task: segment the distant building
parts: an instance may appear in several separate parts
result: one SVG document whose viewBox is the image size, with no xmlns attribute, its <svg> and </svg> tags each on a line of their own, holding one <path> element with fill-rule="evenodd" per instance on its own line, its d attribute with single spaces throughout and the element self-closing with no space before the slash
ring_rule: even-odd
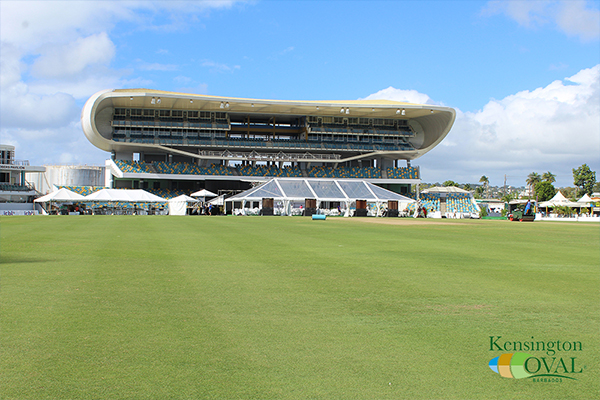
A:
<svg viewBox="0 0 600 400">
<path fill-rule="evenodd" d="M 15 158 L 15 147 L 10 145 L 0 145 L 0 214 L 5 215 L 24 214 L 22 213 L 36 210 L 32 200 L 38 195 L 35 187 L 26 179 L 26 174 L 33 173 L 43 173 L 46 169 L 42 166 L 31 166 L 28 160 L 20 160 Z"/>
<path fill-rule="evenodd" d="M 46 194 L 55 190 L 55 187 L 67 186 L 72 187 L 88 186 L 101 187 L 105 184 L 105 166 L 69 165 L 45 165 L 45 173 L 27 174 L 28 181 L 34 184 L 35 188 L 42 194 Z"/>
</svg>

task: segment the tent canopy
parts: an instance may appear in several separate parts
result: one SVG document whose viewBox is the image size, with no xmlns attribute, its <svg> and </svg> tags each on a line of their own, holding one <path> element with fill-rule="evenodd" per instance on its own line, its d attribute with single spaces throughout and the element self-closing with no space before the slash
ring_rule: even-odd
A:
<svg viewBox="0 0 600 400">
<path fill-rule="evenodd" d="M 421 193 L 458 193 L 469 194 L 472 193 L 468 191 L 454 186 L 450 186 L 446 187 L 442 186 L 438 186 L 436 187 L 432 187 L 421 191 Z"/>
<path fill-rule="evenodd" d="M 541 202 L 538 207 L 555 207 L 559 206 L 576 207 L 582 207 L 581 203 L 572 202 L 565 197 L 564 196 L 560 191 L 558 191 L 553 198 L 545 202 Z"/>
<path fill-rule="evenodd" d="M 186 215 L 188 203 L 197 203 L 199 200 L 186 195 L 181 195 L 169 200 L 168 199 L 169 215 Z"/>
<path fill-rule="evenodd" d="M 64 188 L 62 188 L 53 192 L 34 200 L 34 202 L 47 202 L 51 201 L 58 202 L 63 202 L 80 201 L 85 200 L 84 196 Z"/>
<path fill-rule="evenodd" d="M 168 200 L 150 193 L 144 190 L 140 189 L 102 189 L 83 198 L 84 201 L 114 202 L 165 202 Z"/>
<path fill-rule="evenodd" d="M 184 194 L 170 199 L 168 201 L 169 203 L 173 202 L 177 202 L 194 203 L 198 202 L 198 199 L 188 196 Z"/>
<path fill-rule="evenodd" d="M 581 203 L 590 203 L 594 201 L 592 199 L 587 193 L 585 194 L 576 202 Z M 588 205 L 589 207 L 589 204 Z"/>
<path fill-rule="evenodd" d="M 205 198 L 206 197 L 214 197 L 218 195 L 205 189 L 203 189 L 201 190 L 191 194 L 191 196 L 201 197 Z"/>
<path fill-rule="evenodd" d="M 228 198 L 226 202 L 239 201 L 256 201 L 266 198 L 272 198 L 277 201 L 289 200 L 302 201 L 306 199 L 315 199 L 321 201 L 334 201 L 345 202 L 359 199 L 374 202 L 384 202 L 392 200 L 409 203 L 416 201 L 368 182 L 358 180 L 314 179 L 274 178 L 261 185 Z"/>
</svg>

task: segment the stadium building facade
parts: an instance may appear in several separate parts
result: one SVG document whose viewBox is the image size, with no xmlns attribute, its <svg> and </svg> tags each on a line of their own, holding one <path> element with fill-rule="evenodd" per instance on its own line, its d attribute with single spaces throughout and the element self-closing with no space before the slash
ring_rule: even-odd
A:
<svg viewBox="0 0 600 400">
<path fill-rule="evenodd" d="M 444 139 L 455 121 L 455 110 L 447 107 L 411 104 L 386 100 L 314 101 L 267 100 L 209 96 L 140 89 L 118 89 L 98 92 L 87 101 L 82 111 L 82 126 L 87 139 L 97 147 L 112 154 L 107 163 L 106 186 L 118 188 L 140 188 L 152 190 L 161 195 L 187 193 L 203 188 L 216 192 L 247 190 L 251 184 L 277 177 L 362 179 L 402 194 L 410 194 L 411 185 L 420 183 L 419 168 L 411 165 L 411 161 L 430 151 Z"/>
</svg>

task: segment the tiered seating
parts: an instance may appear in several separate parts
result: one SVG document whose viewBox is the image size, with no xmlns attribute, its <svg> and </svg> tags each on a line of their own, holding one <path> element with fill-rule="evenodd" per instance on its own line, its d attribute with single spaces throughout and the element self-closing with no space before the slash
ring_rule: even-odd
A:
<svg viewBox="0 0 600 400">
<path fill-rule="evenodd" d="M 233 172 L 228 168 L 223 165 L 217 164 L 212 164 L 209 168 L 205 169 L 203 169 L 207 172 L 204 174 L 209 175 L 233 175 Z"/>
<path fill-rule="evenodd" d="M 382 178 L 379 169 L 372 167 L 356 167 L 348 168 L 342 167 L 336 168 L 321 166 L 313 167 L 309 170 L 308 175 L 309 177 L 324 178 L 342 178 L 365 179 L 375 179 Z"/>
<path fill-rule="evenodd" d="M 449 193 L 447 199 L 447 212 L 468 213 L 473 213 L 480 212 L 476 206 L 473 202 L 468 194 L 456 193 Z"/>
<path fill-rule="evenodd" d="M 302 177 L 302 171 L 297 167 L 291 167 L 279 168 L 275 166 L 259 166 L 253 167 L 249 165 L 239 166 L 238 169 L 239 175 L 244 176 L 256 176 L 263 177 L 267 176 L 280 177 Z"/>
<path fill-rule="evenodd" d="M 422 193 L 420 197 L 420 199 L 421 205 L 427 208 L 428 212 L 439 211 L 440 211 L 440 199 L 439 194 L 435 193 Z"/>
<path fill-rule="evenodd" d="M 149 173 L 153 172 L 151 169 L 150 165 L 148 165 L 143 161 L 135 162 L 137 161 L 114 160 L 115 164 L 125 173 Z"/>
<path fill-rule="evenodd" d="M 167 199 L 167 200 L 181 195 L 184 194 L 189 195 L 190 191 L 189 190 L 177 189 L 162 189 L 158 188 L 160 189 L 145 189 L 149 192 L 163 198 Z"/>
<path fill-rule="evenodd" d="M 124 161 L 122 160 L 115 160 L 116 165 L 125 173 L 149 173 L 172 174 L 203 175 L 233 175 L 233 172 L 228 168 L 222 165 L 213 164 L 207 169 L 191 163 L 178 162 L 170 163 L 162 161 L 152 163 Z"/>
<path fill-rule="evenodd" d="M 59 186 L 59 189 L 64 188 L 73 192 L 86 196 L 93 193 L 97 191 L 105 188 L 106 187 L 98 186 Z"/>
<path fill-rule="evenodd" d="M 414 167 L 405 167 L 401 168 L 387 168 L 387 174 L 388 178 L 393 179 L 418 179 L 418 168 Z"/>
<path fill-rule="evenodd" d="M 379 169 L 374 167 L 353 167 L 347 172 L 347 177 L 351 178 L 366 179 L 376 179 L 381 178 L 381 174 Z"/>
<path fill-rule="evenodd" d="M 198 166 L 194 164 L 177 162 L 173 163 L 163 162 L 155 162 L 154 165 L 158 173 L 165 174 L 182 174 L 203 175 L 205 169 Z"/>
</svg>

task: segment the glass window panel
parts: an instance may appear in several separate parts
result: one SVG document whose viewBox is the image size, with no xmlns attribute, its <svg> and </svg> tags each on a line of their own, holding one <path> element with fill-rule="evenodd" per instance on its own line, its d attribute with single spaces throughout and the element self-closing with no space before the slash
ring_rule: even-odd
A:
<svg viewBox="0 0 600 400">
<path fill-rule="evenodd" d="M 261 186 L 253 193 L 252 193 L 251 197 L 268 198 L 275 198 L 275 197 L 279 198 L 283 197 L 283 193 L 279 189 L 275 181 L 271 181 Z"/>
<path fill-rule="evenodd" d="M 373 184 L 367 183 L 367 184 L 375 194 L 380 200 L 393 200 L 406 201 L 410 201 L 411 199 L 396 193 L 377 186 Z"/>
<path fill-rule="evenodd" d="M 316 180 L 310 180 L 309 183 L 319 199 L 344 199 L 346 198 L 343 192 L 341 192 L 337 186 L 334 181 Z"/>
<path fill-rule="evenodd" d="M 279 180 L 279 183 L 287 198 L 313 198 L 314 196 L 306 184 L 304 180 Z"/>
<path fill-rule="evenodd" d="M 342 188 L 351 199 L 374 199 L 373 195 L 366 187 L 363 182 L 359 181 L 360 182 L 346 181 L 339 181 L 339 183 Z"/>
</svg>

